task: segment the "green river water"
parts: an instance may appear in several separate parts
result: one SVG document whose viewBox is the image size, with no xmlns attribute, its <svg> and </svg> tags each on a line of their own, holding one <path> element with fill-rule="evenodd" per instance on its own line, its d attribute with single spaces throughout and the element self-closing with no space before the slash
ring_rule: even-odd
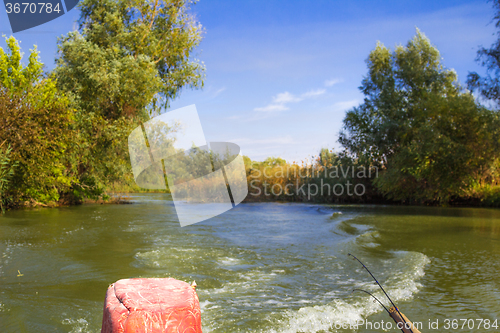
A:
<svg viewBox="0 0 500 333">
<path fill-rule="evenodd" d="M 188 282 L 196 279 L 202 314 L 203 332 L 399 332 L 381 306 L 363 292 L 350 293 L 356 287 L 371 292 L 387 304 L 386 300 L 361 265 L 347 256 L 351 252 L 364 262 L 385 288 L 393 300 L 412 321 L 422 323 L 420 332 L 500 332 L 500 210 L 489 209 L 263 203 L 241 204 L 222 215 L 201 223 L 181 228 L 168 194 L 136 194 L 131 205 L 87 205 L 54 209 L 11 211 L 0 217 L 0 332 L 100 332 L 104 297 L 108 285 L 120 279 L 135 277 L 172 277 Z"/>
</svg>

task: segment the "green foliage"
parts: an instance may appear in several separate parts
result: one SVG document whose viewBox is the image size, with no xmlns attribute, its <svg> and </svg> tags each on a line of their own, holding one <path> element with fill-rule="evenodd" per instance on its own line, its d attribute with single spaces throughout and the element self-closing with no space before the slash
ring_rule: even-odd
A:
<svg viewBox="0 0 500 333">
<path fill-rule="evenodd" d="M 367 62 L 369 71 L 360 88 L 365 95 L 364 103 L 348 112 L 344 120 L 344 128 L 339 140 L 351 155 L 363 163 L 373 163 L 385 171 L 374 181 L 377 188 L 391 199 L 414 202 L 438 202 L 444 204 L 454 197 L 468 195 L 475 184 L 489 176 L 487 172 L 498 154 L 499 119 L 497 114 L 477 105 L 470 94 L 462 92 L 454 72 L 443 67 L 438 51 L 423 34 L 417 30 L 417 34 L 405 47 L 400 46 L 393 52 L 379 43 L 369 56 Z"/>
<path fill-rule="evenodd" d="M 500 187 L 498 184 L 494 185 L 489 185 L 484 186 L 481 187 L 478 191 L 474 197 L 479 198 L 481 207 L 482 206 L 491 207 L 495 207 L 500 208 Z"/>
<path fill-rule="evenodd" d="M 328 168 L 334 165 L 338 164 L 339 158 L 339 156 L 332 150 L 326 149 L 328 148 L 322 148 L 320 152 L 319 157 L 317 163 L 321 166 Z"/>
<path fill-rule="evenodd" d="M 10 200 L 5 195 L 9 187 L 9 182 L 11 177 L 13 176 L 15 167 L 17 166 L 17 162 L 10 160 L 10 154 L 12 150 L 10 147 L 5 148 L 1 147 L 5 144 L 5 140 L 0 146 L 0 208 L 3 214 L 5 212 L 4 205 L 7 200 Z"/>
<path fill-rule="evenodd" d="M 495 43 L 488 49 L 481 47 L 478 51 L 476 61 L 480 63 L 481 65 L 486 67 L 487 71 L 486 75 L 482 78 L 477 72 L 470 72 L 468 76 L 467 83 L 469 89 L 478 91 L 484 98 L 492 100 L 498 104 L 500 101 L 500 81 L 498 77 L 500 73 L 500 0 L 493 0 L 493 6 L 495 9 L 495 15 L 493 20 L 497 29 L 499 29 L 497 33 L 499 37 Z"/>
<path fill-rule="evenodd" d="M 35 84 L 41 78 L 43 65 L 39 60 L 38 53 L 35 48 L 30 54 L 28 64 L 25 68 L 21 63 L 22 55 L 21 51 L 16 39 L 12 35 L 10 38 L 6 38 L 7 49 L 10 53 L 7 53 L 0 47 L 0 82 L 3 89 L 7 89 L 12 94 L 30 94 L 36 88 Z M 51 84 L 50 80 L 47 84 Z M 45 85 L 40 88 L 45 88 Z M 51 90 L 48 86 L 47 89 Z"/>
<path fill-rule="evenodd" d="M 67 199 L 79 201 L 85 197 L 98 198 L 106 188 L 129 178 L 131 170 L 127 142 L 129 133 L 161 108 L 168 106 L 168 102 L 179 94 L 183 87 L 202 87 L 204 71 L 203 65 L 191 59 L 192 53 L 201 40 L 201 27 L 189 13 L 190 1 L 105 0 L 85 0 L 80 2 L 79 31 L 71 32 L 59 39 L 59 53 L 54 74 L 58 79 L 58 87 L 69 95 L 77 109 L 74 126 L 75 137 L 72 143 L 74 150 L 79 152 L 72 164 L 76 166 L 77 181 Z"/>
<path fill-rule="evenodd" d="M 344 128 L 339 140 L 343 146 L 359 158 L 365 158 L 371 161 L 382 163 L 386 162 L 387 158 L 397 150 L 400 145 L 411 140 L 415 117 L 422 109 L 418 103 L 430 95 L 451 96 L 457 95 L 456 76 L 454 72 L 443 68 L 440 62 L 439 52 L 431 45 L 429 40 L 417 30 L 417 35 L 408 43 L 407 47 L 399 46 L 393 53 L 379 42 L 369 56 L 367 62 L 369 73 L 363 80 L 360 89 L 365 95 L 364 103 L 348 112 L 344 120 Z"/>
<path fill-rule="evenodd" d="M 0 142 L 6 142 L 11 149 L 9 158 L 18 165 L 10 181 L 11 184 L 6 194 L 11 201 L 38 201 L 45 202 L 58 200 L 60 192 L 70 188 L 73 179 L 68 171 L 71 167 L 67 162 L 68 147 L 71 139 L 71 125 L 73 121 L 73 112 L 69 105 L 69 100 L 57 90 L 55 79 L 48 77 L 44 77 L 42 70 L 43 64 L 39 62 L 38 55 L 36 48 L 30 53 L 28 66 L 23 66 L 21 62 L 22 56 L 19 46 L 14 37 L 7 38 L 7 52 L 0 48 L 0 129 Z"/>
<path fill-rule="evenodd" d="M 286 160 L 283 159 L 279 157 L 267 157 L 262 163 L 263 166 L 268 166 L 272 167 L 277 166 L 282 166 L 286 165 Z"/>
<path fill-rule="evenodd" d="M 83 111 L 97 113 L 107 119 L 117 119 L 122 116 L 146 116 L 145 108 L 149 107 L 151 111 L 156 112 L 160 106 L 166 107 L 171 99 L 177 96 L 183 86 L 202 87 L 204 69 L 203 65 L 190 59 L 191 54 L 201 40 L 201 25 L 195 21 L 189 13 L 190 1 L 114 0 L 85 0 L 79 3 L 80 12 L 80 32 L 72 32 L 59 40 L 59 55 L 56 72 L 61 89 L 77 94 L 76 100 Z"/>
<path fill-rule="evenodd" d="M 128 135 L 137 124 L 132 118 L 106 119 L 98 114 L 92 113 L 76 112 L 73 130 L 74 136 L 71 143 L 71 149 L 77 152 L 71 163 L 74 167 L 74 176 L 77 180 L 72 187 L 70 192 L 65 194 L 65 200 L 71 203 L 81 202 L 85 198 L 97 199 L 102 196 L 106 187 L 123 179 L 124 175 L 130 172 L 128 152 L 126 144 Z"/>
<path fill-rule="evenodd" d="M 488 110 L 480 108 L 475 104 L 472 97 L 464 94 L 460 96 L 429 101 L 428 112 L 424 113 L 415 126 L 412 140 L 399 148 L 398 152 L 389 159 L 386 173 L 375 181 L 380 190 L 391 198 L 398 200 L 411 200 L 417 202 L 432 202 L 447 203 L 454 198 L 471 196 L 473 190 L 479 183 L 491 180 L 489 170 L 498 154 L 498 128 L 499 122 L 498 115 Z"/>
</svg>

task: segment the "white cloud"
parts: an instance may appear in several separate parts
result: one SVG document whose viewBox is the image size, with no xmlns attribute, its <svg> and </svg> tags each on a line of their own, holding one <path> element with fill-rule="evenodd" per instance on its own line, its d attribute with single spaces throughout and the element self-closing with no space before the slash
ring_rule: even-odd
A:
<svg viewBox="0 0 500 333">
<path fill-rule="evenodd" d="M 337 78 L 332 78 L 334 79 L 326 80 L 324 83 L 324 84 L 326 87 L 330 87 L 338 83 L 344 82 L 343 81 L 343 79 Z"/>
<path fill-rule="evenodd" d="M 271 112 L 280 111 L 284 111 L 290 109 L 283 104 L 269 104 L 268 106 L 255 108 L 254 111 Z"/>
<path fill-rule="evenodd" d="M 310 90 L 310 91 L 305 93 L 300 96 L 303 98 L 309 98 L 318 96 L 323 94 L 327 91 L 324 89 L 318 89 L 316 90 Z"/>
<path fill-rule="evenodd" d="M 223 87 L 221 88 L 214 92 L 216 93 L 213 94 L 213 98 L 215 98 L 216 97 L 224 91 L 226 90 L 226 87 Z"/>
<path fill-rule="evenodd" d="M 336 103 L 333 106 L 333 111 L 346 111 L 354 107 L 359 105 L 359 101 L 357 100 L 351 100 L 347 101 L 344 101 Z"/>
<path fill-rule="evenodd" d="M 293 102 L 298 102 L 302 100 L 302 98 L 294 96 L 294 95 L 288 92 L 283 92 L 285 93 L 280 93 L 273 98 L 274 103 L 281 104 Z"/>
<path fill-rule="evenodd" d="M 277 94 L 277 95 L 273 97 L 273 103 L 270 104 L 264 107 L 259 107 L 254 109 L 255 111 L 270 112 L 280 111 L 284 111 L 290 109 L 284 104 L 289 103 L 293 103 L 298 102 L 302 100 L 302 98 L 296 96 L 286 91 L 285 92 Z"/>
<path fill-rule="evenodd" d="M 269 112 L 280 111 L 284 111 L 290 109 L 284 104 L 290 103 L 294 103 L 302 101 L 302 100 L 318 96 L 323 94 L 327 91 L 324 89 L 319 89 L 315 90 L 311 90 L 299 96 L 292 94 L 287 91 L 280 93 L 273 97 L 273 102 L 267 106 L 254 108 L 254 111 Z"/>
</svg>

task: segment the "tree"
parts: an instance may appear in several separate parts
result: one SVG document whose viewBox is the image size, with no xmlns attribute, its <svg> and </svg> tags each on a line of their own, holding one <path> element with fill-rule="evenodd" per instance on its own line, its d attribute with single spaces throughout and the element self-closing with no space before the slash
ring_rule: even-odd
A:
<svg viewBox="0 0 500 333">
<path fill-rule="evenodd" d="M 204 65 L 191 59 L 191 55 L 201 40 L 201 26 L 189 12 L 190 0 L 83 0 L 79 5 L 81 12 L 79 23 L 79 32 L 72 32 L 59 40 L 59 57 L 57 61 L 56 73 L 60 87 L 77 95 L 76 100 L 84 112 L 94 112 L 108 119 L 117 119 L 122 116 L 147 116 L 144 112 L 148 105 L 152 111 L 158 111 L 158 107 L 167 107 L 170 100 L 176 97 L 184 86 L 197 88 L 203 85 Z"/>
<path fill-rule="evenodd" d="M 69 147 L 72 135 L 71 126 L 74 118 L 74 113 L 69 104 L 69 100 L 57 90 L 55 80 L 50 77 L 44 77 L 42 69 L 43 65 L 39 60 L 36 48 L 31 51 L 27 66 L 21 65 L 22 55 L 19 45 L 14 37 L 6 39 L 7 53 L 0 47 L 0 141 L 8 150 L 1 151 L 5 174 L 10 183 L 9 187 L 3 186 L 2 193 L 3 198 L 12 201 L 39 201 L 44 202 L 57 201 L 61 193 L 68 190 L 75 181 L 69 161 L 73 153 Z M 9 166 L 17 165 L 13 172 Z"/>
<path fill-rule="evenodd" d="M 351 155 L 366 164 L 374 164 L 384 170 L 374 182 L 378 189 L 388 197 L 396 200 L 445 203 L 454 197 L 467 195 L 476 184 L 485 179 L 498 153 L 498 115 L 478 105 L 471 96 L 459 86 L 455 72 L 445 69 L 440 62 L 439 52 L 418 29 L 417 34 L 405 47 L 399 45 L 393 52 L 379 43 L 367 58 L 368 74 L 363 80 L 360 89 L 365 95 L 364 103 L 347 112 L 339 140 Z"/>
<path fill-rule="evenodd" d="M 260 163 L 264 166 L 271 167 L 282 166 L 286 165 L 287 161 L 279 157 L 268 157 L 262 162 Z"/>
<path fill-rule="evenodd" d="M 203 85 L 204 65 L 190 58 L 201 40 L 202 27 L 189 12 L 191 2 L 187 0 L 85 0 L 80 2 L 79 31 L 71 32 L 59 40 L 59 54 L 55 71 L 59 87 L 72 97 L 77 109 L 75 125 L 79 134 L 75 145 L 80 154 L 77 164 L 80 187 L 75 194 L 79 197 L 100 195 L 106 186 L 117 181 L 123 181 L 125 175 L 130 174 L 129 157 L 127 147 L 127 135 L 143 121 L 169 104 L 170 100 L 176 97 L 184 87 L 198 88 Z"/>
<path fill-rule="evenodd" d="M 468 88 L 473 91 L 478 91 L 482 97 L 492 100 L 498 104 L 500 101 L 500 82 L 499 78 L 500 70 L 500 30 L 497 33 L 499 37 L 497 41 L 488 49 L 481 47 L 478 51 L 476 61 L 487 68 L 486 76 L 482 77 L 477 72 L 470 72 L 467 80 Z M 496 12 L 493 20 L 495 23 L 496 28 L 500 28 L 500 0 L 492 0 L 494 9 L 495 8 Z"/>
</svg>

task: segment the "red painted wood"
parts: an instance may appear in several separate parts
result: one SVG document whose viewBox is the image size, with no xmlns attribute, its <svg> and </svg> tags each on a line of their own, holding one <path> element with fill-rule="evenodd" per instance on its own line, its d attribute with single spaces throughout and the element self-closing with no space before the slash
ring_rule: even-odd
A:
<svg viewBox="0 0 500 333">
<path fill-rule="evenodd" d="M 155 278 L 147 279 L 140 278 L 120 280 L 109 286 L 106 295 L 101 333 L 202 333 L 199 301 L 196 292 L 188 283 L 171 278 Z"/>
</svg>

